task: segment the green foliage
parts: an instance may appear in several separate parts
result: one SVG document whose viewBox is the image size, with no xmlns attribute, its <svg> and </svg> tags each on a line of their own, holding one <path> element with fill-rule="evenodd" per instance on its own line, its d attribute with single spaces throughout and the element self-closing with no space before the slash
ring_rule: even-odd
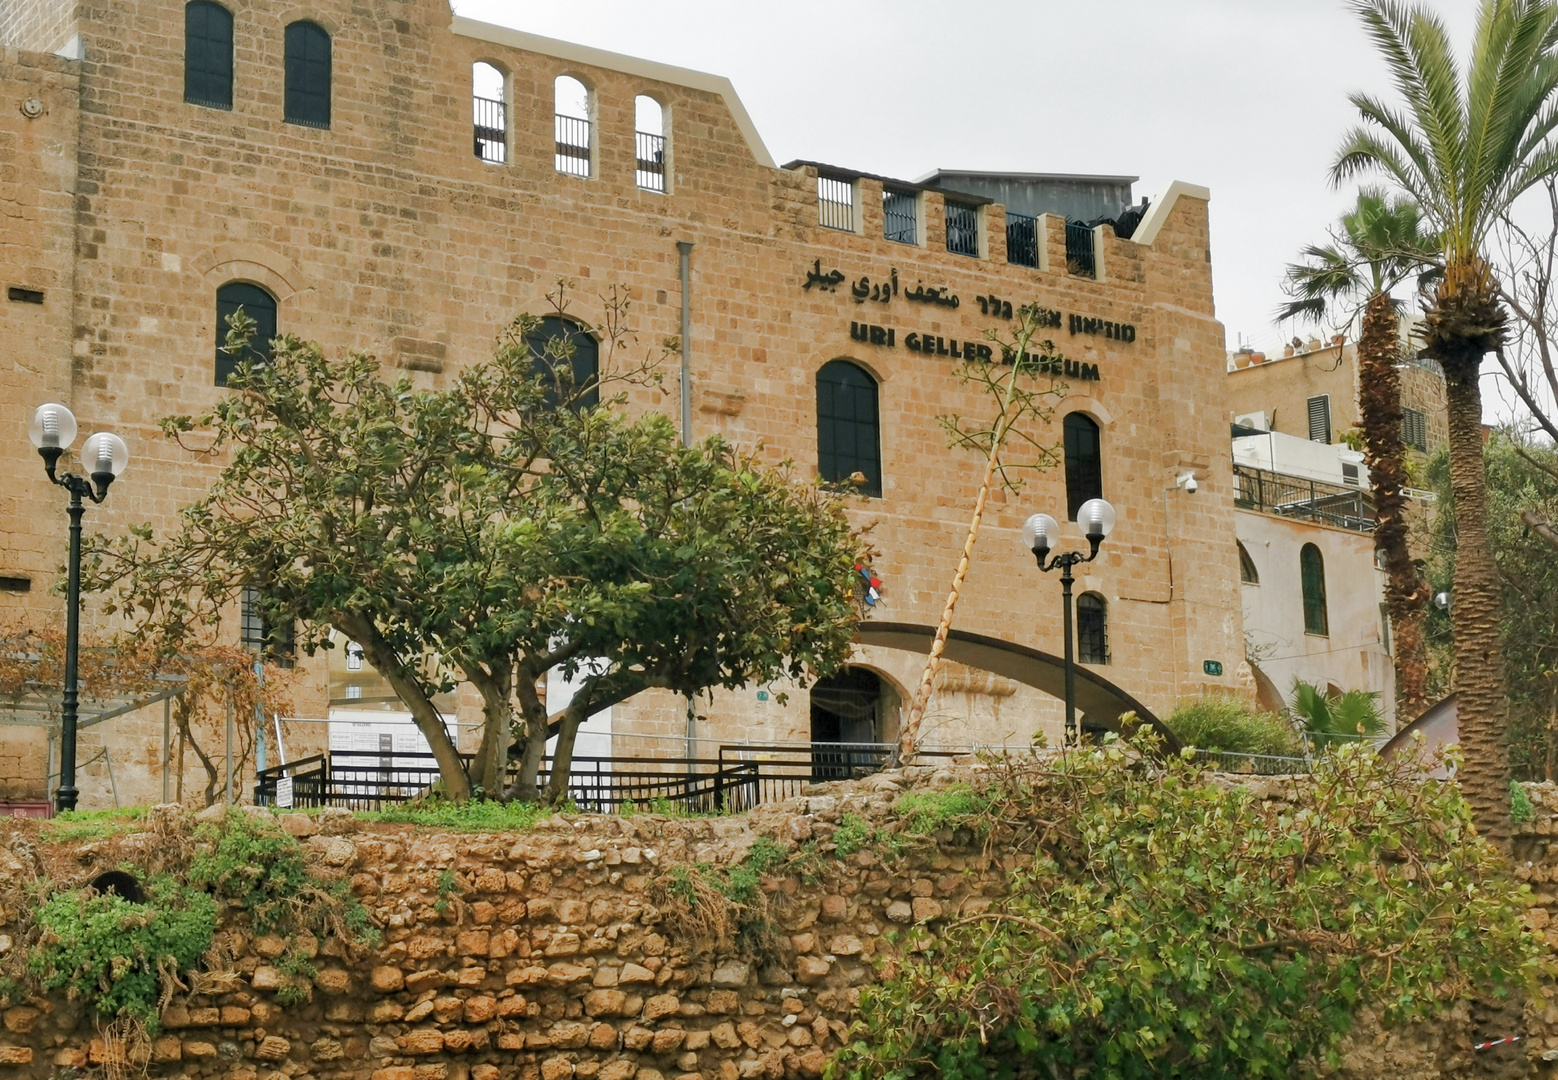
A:
<svg viewBox="0 0 1558 1080">
<path fill-rule="evenodd" d="M 567 812 L 567 808 L 546 807 L 535 803 L 474 800 L 459 803 L 440 800 L 410 803 L 370 812 L 359 812 L 357 816 L 363 820 L 390 823 L 406 823 L 457 832 L 530 832 L 538 822 L 558 812 Z"/>
<path fill-rule="evenodd" d="M 1511 817 L 1513 822 L 1517 825 L 1523 824 L 1531 820 L 1534 815 L 1534 806 L 1523 785 L 1517 781 L 1511 780 L 1510 787 Z"/>
<path fill-rule="evenodd" d="M 768 874 L 782 866 L 788 857 L 783 847 L 771 837 L 762 834 L 753 840 L 744 862 L 759 874 Z"/>
<path fill-rule="evenodd" d="M 41 837 L 48 842 L 63 843 L 88 842 L 123 834 L 132 830 L 145 819 L 146 810 L 145 806 L 85 811 L 65 811 L 40 823 Z"/>
<path fill-rule="evenodd" d="M 868 821 L 853 813 L 845 813 L 841 818 L 839 825 L 831 837 L 839 858 L 847 858 L 863 848 L 875 838 L 876 830 Z"/>
<path fill-rule="evenodd" d="M 989 808 L 988 798 L 965 785 L 957 785 L 941 791 L 909 792 L 899 798 L 894 809 L 900 821 L 900 831 L 907 837 L 926 837 L 942 829 L 966 825 L 975 826 L 980 833 L 988 832 L 988 823 L 983 816 Z"/>
<path fill-rule="evenodd" d="M 1505 430 L 1494 431 L 1484 449 L 1488 507 L 1487 522 L 1489 546 L 1500 580 L 1499 628 L 1510 705 L 1508 731 L 1510 764 L 1516 776 L 1526 779 L 1558 778 L 1558 622 L 1551 613 L 1558 610 L 1558 563 L 1553 547 L 1525 525 L 1520 513 L 1530 511 L 1540 519 L 1558 521 L 1558 477 L 1543 468 L 1558 471 L 1558 451 Z M 1427 484 L 1438 496 L 1426 572 L 1434 592 L 1452 591 L 1457 545 L 1447 454 L 1441 452 L 1429 461 Z M 1430 604 L 1426 627 L 1431 664 L 1431 685 L 1442 694 L 1452 689 L 1452 636 L 1450 615 Z"/>
<path fill-rule="evenodd" d="M 1469 810 L 1452 783 L 1419 780 L 1416 764 L 1382 761 L 1366 747 L 1346 747 L 1323 757 L 1292 805 L 1212 782 L 1188 754 L 1156 761 L 1144 734 L 1135 748 L 1113 741 L 994 778 L 987 794 L 998 815 L 1031 840 L 999 908 L 952 923 L 861 995 L 861 1024 L 837 1058 L 837 1075 L 848 1080 L 928 1078 L 1031 1080 L 1087 1075 L 1092 1080 L 1278 1080 L 1307 1074 L 1329 1057 L 1361 1008 L 1375 1008 L 1389 1022 L 1431 1016 L 1445 999 L 1473 991 L 1497 994 L 1533 976 L 1540 949 L 1520 918 L 1527 900 L 1494 849 L 1475 835 Z"/>
<path fill-rule="evenodd" d="M 236 902 L 248 911 L 253 926 L 258 933 L 287 932 L 295 927 L 294 901 L 311 882 L 303 852 L 296 840 L 275 825 L 238 809 L 230 809 L 218 823 L 202 824 L 194 835 L 200 846 L 189 867 L 188 881 L 197 888 L 207 889 L 220 898 Z"/>
<path fill-rule="evenodd" d="M 1384 717 L 1380 707 L 1378 694 L 1356 689 L 1347 691 L 1334 698 L 1329 698 L 1315 685 L 1296 679 L 1289 707 L 1316 749 L 1355 742 L 1383 731 Z"/>
<path fill-rule="evenodd" d="M 1303 748 L 1291 725 L 1280 715 L 1258 711 L 1241 698 L 1233 695 L 1209 694 L 1199 698 L 1180 701 L 1165 722 L 1184 745 L 1204 750 L 1282 756 L 1302 755 Z"/>
<path fill-rule="evenodd" d="M 64 989 L 71 998 L 84 1001 L 103 1016 L 140 1022 L 153 1032 L 157 1029 L 161 979 L 192 971 L 211 947 L 217 919 L 217 906 L 212 897 L 167 875 L 147 883 L 148 904 L 135 904 L 112 893 L 99 894 L 73 889 L 50 896 L 34 916 L 42 936 L 28 963 L 28 971 L 44 991 Z"/>
</svg>

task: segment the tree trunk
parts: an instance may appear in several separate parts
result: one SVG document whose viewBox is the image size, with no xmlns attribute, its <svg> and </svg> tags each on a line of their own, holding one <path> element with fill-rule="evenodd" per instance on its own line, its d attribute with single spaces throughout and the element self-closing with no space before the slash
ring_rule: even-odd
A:
<svg viewBox="0 0 1558 1080">
<path fill-rule="evenodd" d="M 1425 316 L 1425 350 L 1442 364 L 1446 378 L 1450 473 L 1457 539 L 1451 608 L 1460 747 L 1465 758 L 1458 778 L 1480 834 L 1508 853 L 1512 837 L 1507 746 L 1507 696 L 1501 638 L 1501 592 L 1486 528 L 1487 506 L 1479 377 L 1482 357 L 1496 345 L 1503 321 L 1485 267 L 1450 268 Z"/>
<path fill-rule="evenodd" d="M 467 679 L 477 688 L 483 699 L 483 729 L 482 740 L 470 770 L 473 783 L 480 786 L 486 798 L 498 798 L 503 790 L 506 779 L 509 745 L 511 737 L 513 666 L 507 663 L 494 663 L 485 667 L 474 664 L 461 664 Z"/>
<path fill-rule="evenodd" d="M 337 613 L 331 623 L 363 648 L 365 658 L 385 679 L 411 714 L 414 722 L 427 740 L 439 769 L 447 799 L 456 802 L 466 802 L 471 796 L 471 782 L 464 763 L 440 715 L 420 681 L 408 668 L 370 620 L 353 614 Z"/>
<path fill-rule="evenodd" d="M 536 802 L 540 796 L 538 781 L 539 770 L 545 754 L 545 746 L 549 732 L 548 716 L 536 685 L 540 677 L 522 667 L 518 674 L 516 690 L 524 720 L 524 731 L 519 773 L 507 794 L 512 798 L 526 802 Z"/>
<path fill-rule="evenodd" d="M 562 714 L 557 741 L 554 749 L 551 771 L 543 798 L 546 803 L 553 805 L 561 804 L 568 796 L 574 747 L 578 730 L 591 711 L 588 692 L 581 692 L 576 694 Z"/>
<path fill-rule="evenodd" d="M 1365 310 L 1359 344 L 1360 419 L 1377 520 L 1374 542 L 1387 572 L 1386 604 L 1392 632 L 1398 715 L 1413 720 L 1427 705 L 1427 658 L 1423 628 L 1428 590 L 1411 555 L 1408 543 L 1405 449 L 1401 437 L 1400 377 L 1396 365 L 1399 353 L 1396 312 L 1388 294 L 1372 296 Z"/>
</svg>

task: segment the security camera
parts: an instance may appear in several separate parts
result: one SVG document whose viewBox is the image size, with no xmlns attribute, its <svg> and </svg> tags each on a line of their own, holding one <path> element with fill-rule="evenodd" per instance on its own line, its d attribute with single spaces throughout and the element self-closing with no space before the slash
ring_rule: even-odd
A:
<svg viewBox="0 0 1558 1080">
<path fill-rule="evenodd" d="M 1198 482 L 1194 472 L 1190 471 L 1182 474 L 1176 480 L 1176 486 L 1183 487 L 1188 494 L 1195 494 L 1198 489 Z"/>
</svg>

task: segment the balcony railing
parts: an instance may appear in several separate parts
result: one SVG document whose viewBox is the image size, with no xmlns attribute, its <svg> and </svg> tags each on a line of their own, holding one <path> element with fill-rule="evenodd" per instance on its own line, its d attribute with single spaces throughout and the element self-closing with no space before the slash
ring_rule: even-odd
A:
<svg viewBox="0 0 1558 1080">
<path fill-rule="evenodd" d="M 1012 264 L 1029 267 L 1038 267 L 1039 261 L 1037 219 L 1031 216 L 1014 213 L 1009 211 L 1006 216 L 1007 261 Z"/>
<path fill-rule="evenodd" d="M 555 166 L 558 172 L 568 175 L 586 178 L 591 177 L 591 123 L 585 119 L 556 113 L 555 120 Z"/>
<path fill-rule="evenodd" d="M 978 257 L 979 253 L 978 207 L 948 200 L 945 204 L 946 226 L 946 246 L 950 253 Z"/>
<path fill-rule="evenodd" d="M 826 176 L 818 176 L 819 223 L 822 227 L 851 232 L 855 231 L 855 185 L 849 180 Z"/>
<path fill-rule="evenodd" d="M 666 189 L 665 153 L 666 143 L 665 136 L 636 131 L 636 163 L 635 167 L 637 186 L 645 190 L 664 193 Z"/>
<path fill-rule="evenodd" d="M 503 101 L 476 96 L 473 100 L 474 122 L 474 146 L 475 156 L 484 161 L 503 163 L 506 159 L 506 126 L 505 105 Z"/>
<path fill-rule="evenodd" d="M 1083 277 L 1096 277 L 1095 237 L 1094 230 L 1086 224 L 1068 221 L 1066 227 L 1067 270 L 1070 275 Z"/>
<path fill-rule="evenodd" d="M 1371 498 L 1366 490 L 1274 473 L 1235 464 L 1235 505 L 1239 508 L 1312 522 L 1362 533 L 1373 533 L 1377 522 Z"/>
</svg>

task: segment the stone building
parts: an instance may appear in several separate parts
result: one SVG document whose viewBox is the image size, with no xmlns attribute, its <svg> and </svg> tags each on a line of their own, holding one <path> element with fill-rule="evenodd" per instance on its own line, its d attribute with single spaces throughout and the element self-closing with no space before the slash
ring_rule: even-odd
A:
<svg viewBox="0 0 1558 1080">
<path fill-rule="evenodd" d="M 207 408 L 222 392 L 214 348 L 221 313 L 236 306 L 334 351 L 362 347 L 429 386 L 489 354 L 496 331 L 518 311 L 542 312 L 559 278 L 574 285 L 575 315 L 588 323 L 595 294 L 619 284 L 632 295 L 631 326 L 641 344 L 678 336 L 687 305 L 692 436 L 715 433 L 828 472 L 842 465 L 825 440 L 854 439 L 869 481 L 855 518 L 874 524 L 884 601 L 871 618 L 925 627 L 937 620 L 968 521 L 979 462 L 946 446 L 937 415 L 981 408 L 953 371 L 959 355 L 1026 302 L 1054 311 L 1068 390 L 1047 434 L 1056 444 L 1072 429 L 1072 460 L 1037 479 L 1020 504 L 996 496 L 958 612 L 958 628 L 1059 655 L 1059 585 L 1018 544 L 1019 523 L 1036 509 L 1067 517 L 1068 492 L 1102 494 L 1118 508 L 1119 525 L 1076 589 L 1086 600 L 1084 666 L 1160 714 L 1203 688 L 1245 689 L 1222 330 L 1214 315 L 1206 190 L 1178 182 L 1157 195 L 1127 240 L 1108 226 L 1069 228 L 1060 213 L 1019 214 L 981 194 L 810 163 L 775 165 L 728 80 L 454 17 L 446 0 L 142 1 L 90 6 L 66 0 L 15 0 L 0 7 L 0 279 L 0 459 L 13 477 L 0 499 L 0 611 L 8 618 L 59 619 L 60 601 L 49 593 L 66 535 L 61 493 L 48 485 L 22 430 L 35 405 L 52 398 L 70 405 L 86 432 L 110 427 L 130 442 L 132 466 L 87 523 L 110 533 L 146 520 L 163 529 L 211 481 L 212 469 L 158 436 L 158 417 Z M 891 736 L 922 662 L 916 654 L 864 645 L 852 670 L 826 689 L 851 709 L 815 708 L 804 686 L 783 707 L 759 687 L 701 702 L 700 734 L 717 741 Z M 1038 730 L 1058 735 L 1059 704 L 999 673 L 953 667 L 926 722 L 932 743 L 1026 741 Z M 616 708 L 609 722 L 618 754 L 685 734 L 682 702 L 653 693 Z M 343 651 L 300 660 L 299 717 L 319 721 L 347 701 Z M 161 768 L 161 710 L 119 720 L 98 736 L 149 778 Z M 15 765 L 11 794 L 42 793 L 42 733 L 5 727 L 0 749 Z M 870 406 L 857 414 L 819 416 L 819 399 L 845 386 Z M 318 723 L 293 726 L 291 754 L 325 744 Z M 85 807 L 108 798 L 102 776 L 81 779 Z M 121 796 L 142 802 L 155 791 L 120 778 Z M 1189 498 L 1174 479 L 1195 471 L 1201 493 Z M 1058 187 L 1012 173 L 1013 189 Z"/>
</svg>

